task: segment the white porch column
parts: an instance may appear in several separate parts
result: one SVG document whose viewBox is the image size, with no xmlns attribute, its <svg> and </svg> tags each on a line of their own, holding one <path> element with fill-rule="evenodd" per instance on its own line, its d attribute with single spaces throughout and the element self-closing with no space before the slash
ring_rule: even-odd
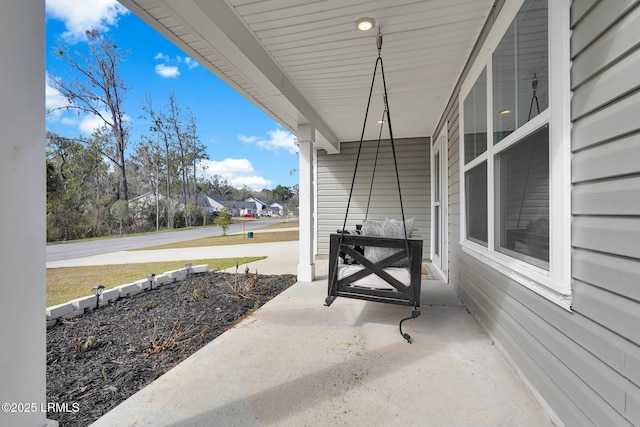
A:
<svg viewBox="0 0 640 427">
<path fill-rule="evenodd" d="M 15 2 L 0 2 L 0 51 L 3 55 L 3 64 L 0 71 L 0 198 L 2 205 L 0 209 L 0 271 L 2 275 L 0 282 L 0 340 L 3 348 L 0 354 L 0 402 L 33 405 L 18 412 L 0 411 L 0 426 L 47 426 L 46 413 L 41 411 L 41 404 L 46 409 L 46 339 L 45 306 L 46 280 L 45 270 L 46 212 L 45 143 L 45 2 L 40 0 L 27 0 Z"/>
<path fill-rule="evenodd" d="M 314 227 L 314 209 L 313 154 L 315 139 L 315 129 L 309 125 L 299 125 L 297 134 L 299 153 L 299 248 L 298 281 L 313 281 L 315 277 L 314 252 L 314 240 L 315 236 Z"/>
</svg>

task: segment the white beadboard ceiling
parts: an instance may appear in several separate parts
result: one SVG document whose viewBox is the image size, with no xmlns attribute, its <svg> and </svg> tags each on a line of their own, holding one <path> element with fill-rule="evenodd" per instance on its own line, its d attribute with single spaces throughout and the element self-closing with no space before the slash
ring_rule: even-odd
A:
<svg viewBox="0 0 640 427">
<path fill-rule="evenodd" d="M 394 138 L 431 136 L 482 27 L 492 8 L 493 0 L 119 0 L 122 4 L 154 27 L 205 66 L 294 133 L 302 123 L 315 127 L 318 146 L 335 153 L 341 141 L 354 141 L 360 138 L 377 52 L 375 38 L 379 28 L 383 35 L 382 57 L 386 79 Z M 380 130 L 377 122 L 383 111 L 381 75 L 378 71 L 365 139 L 376 139 Z M 367 33 L 355 30 L 355 20 L 366 16 L 376 19 L 377 27 Z"/>
</svg>

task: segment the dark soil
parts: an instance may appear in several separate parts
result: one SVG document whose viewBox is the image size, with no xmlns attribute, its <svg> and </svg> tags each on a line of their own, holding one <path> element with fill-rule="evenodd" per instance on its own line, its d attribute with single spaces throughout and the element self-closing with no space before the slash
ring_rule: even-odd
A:
<svg viewBox="0 0 640 427">
<path fill-rule="evenodd" d="M 62 322 L 47 330 L 47 403 L 56 410 L 47 414 L 47 418 L 59 421 L 61 427 L 88 425 L 221 334 L 249 312 L 257 308 L 296 282 L 295 275 L 271 276 L 267 275 L 212 273 L 193 275 L 190 279 L 125 297 L 75 319 Z"/>
</svg>

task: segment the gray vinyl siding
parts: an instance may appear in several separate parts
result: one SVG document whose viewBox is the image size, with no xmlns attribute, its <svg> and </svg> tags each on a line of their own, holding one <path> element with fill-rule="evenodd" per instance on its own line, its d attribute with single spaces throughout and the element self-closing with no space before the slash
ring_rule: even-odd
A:
<svg viewBox="0 0 640 427">
<path fill-rule="evenodd" d="M 340 154 L 328 154 L 321 149 L 317 154 L 317 224 L 318 254 L 329 254 L 329 235 L 342 228 L 358 149 L 359 142 L 341 143 Z M 430 142 L 429 138 L 396 139 L 395 143 L 405 219 L 415 218 L 413 238 L 424 239 L 423 257 L 428 257 L 430 244 Z M 396 176 L 389 140 L 382 142 L 375 174 L 368 218 L 375 220 L 390 218 L 401 218 Z M 347 229 L 353 229 L 364 220 L 374 164 L 377 141 L 365 141 L 363 145 L 347 222 Z"/>
<path fill-rule="evenodd" d="M 610 378 L 620 382 L 620 391 L 614 395 L 618 400 L 606 400 L 620 417 L 632 425 L 640 425 L 640 331 L 637 326 L 640 319 L 640 178 L 640 71 L 640 1 L 598 1 L 581 16 L 574 18 L 572 45 L 573 68 L 571 81 L 573 93 L 572 114 L 573 127 L 572 140 L 573 157 L 572 162 L 573 264 L 574 313 L 588 320 L 602 332 L 604 343 L 587 348 L 610 372 Z"/>
<path fill-rule="evenodd" d="M 439 126 L 449 122 L 449 280 L 458 290 L 466 305 L 565 426 L 640 426 L 640 228 L 640 34 L 640 2 L 620 0 L 574 0 L 572 4 L 571 79 L 572 101 L 572 273 L 573 303 L 571 313 L 532 292 L 494 269 L 460 250 L 460 232 L 458 90 L 454 92 Z"/>
<path fill-rule="evenodd" d="M 460 150 L 459 125 L 457 103 L 455 103 L 454 108 L 449 111 L 448 124 L 448 160 L 449 164 L 448 177 L 448 183 L 449 191 L 448 200 L 449 204 L 448 208 L 449 216 L 448 221 L 449 243 L 448 265 L 449 273 L 448 278 L 450 283 L 457 287 L 460 282 L 459 277 L 460 268 L 459 263 L 462 253 L 459 245 L 461 220 L 460 213 L 460 185 L 459 162 Z"/>
</svg>

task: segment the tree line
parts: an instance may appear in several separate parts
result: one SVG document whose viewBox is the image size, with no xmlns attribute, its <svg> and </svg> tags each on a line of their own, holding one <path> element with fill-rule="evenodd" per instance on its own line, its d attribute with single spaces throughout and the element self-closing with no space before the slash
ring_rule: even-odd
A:
<svg viewBox="0 0 640 427">
<path fill-rule="evenodd" d="M 108 235 L 126 232 L 213 224 L 213 217 L 201 208 L 204 194 L 220 196 L 229 200 L 245 200 L 253 195 L 266 202 L 282 202 L 297 206 L 297 186 L 289 187 L 278 186 L 272 190 L 252 191 L 247 185 L 238 190 L 220 176 L 198 176 L 198 162 L 208 158 L 205 145 L 200 141 L 197 119 L 189 108 L 180 105 L 174 92 L 169 94 L 167 104 L 157 108 L 149 94 L 142 102 L 143 115 L 139 118 L 150 124 L 148 130 L 137 141 L 131 141 L 130 130 L 125 119 L 124 100 L 129 89 L 119 75 L 119 67 L 124 54 L 112 39 L 92 29 L 87 31 L 88 53 L 72 52 L 68 46 L 61 44 L 55 47 L 54 54 L 80 77 L 64 80 L 50 73 L 50 84 L 66 98 L 67 104 L 64 109 L 91 114 L 99 118 L 101 124 L 90 137 L 81 136 L 70 138 L 47 131 L 47 241 L 68 240 Z M 150 194 L 154 203 L 144 205 L 145 209 L 132 212 L 133 198 Z"/>
</svg>

